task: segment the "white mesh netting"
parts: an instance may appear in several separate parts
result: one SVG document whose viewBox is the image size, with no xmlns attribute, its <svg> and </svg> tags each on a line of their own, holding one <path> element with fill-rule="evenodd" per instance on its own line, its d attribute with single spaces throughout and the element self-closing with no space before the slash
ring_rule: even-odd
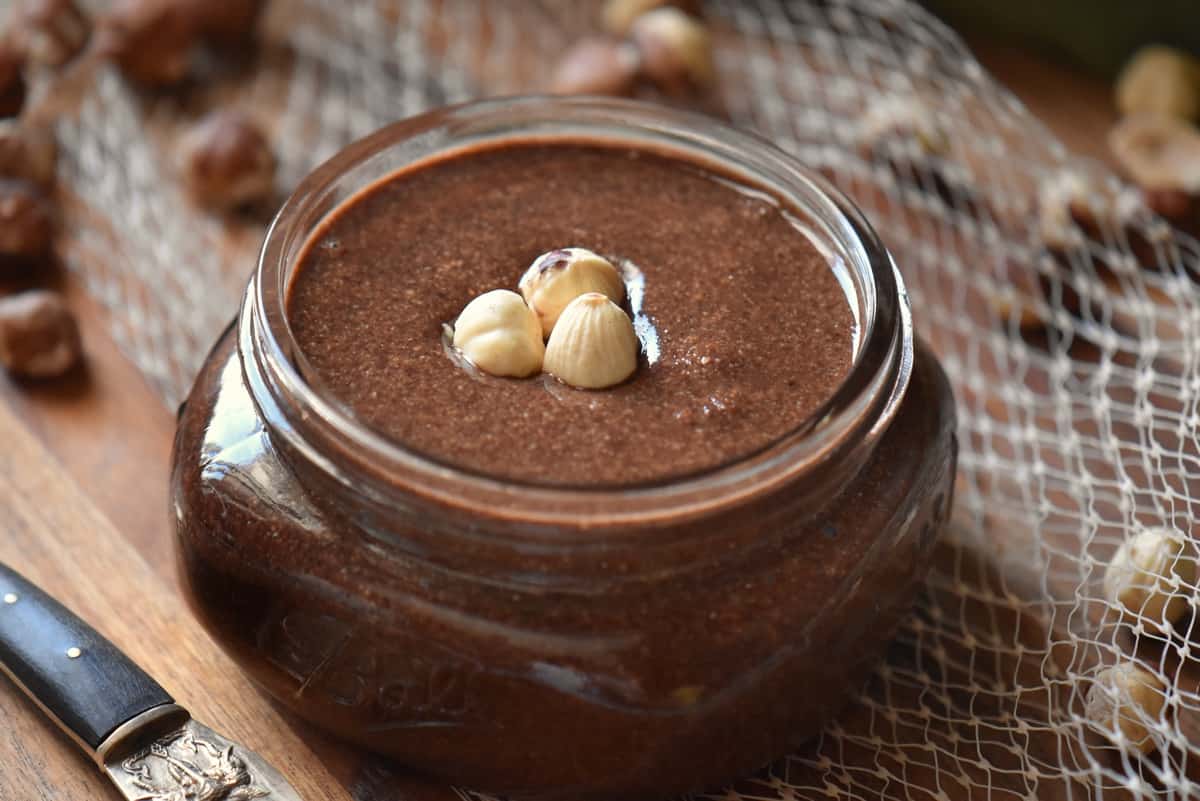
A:
<svg viewBox="0 0 1200 801">
<path fill-rule="evenodd" d="M 1148 607 L 1119 629 L 1101 584 L 1106 565 L 1122 542 L 1147 526 L 1166 525 L 1188 533 L 1200 489 L 1200 306 L 1194 281 L 1200 273 L 1198 243 L 1165 227 L 1101 168 L 1076 162 L 1012 97 L 985 74 L 956 37 L 926 12 L 901 0 L 713 0 L 707 9 L 717 35 L 721 84 L 715 109 L 818 167 L 858 201 L 895 254 L 909 285 L 919 330 L 937 352 L 957 392 L 962 447 L 955 516 L 922 599 L 867 687 L 817 741 L 714 799 L 1185 798 L 1200 780 L 1200 677 L 1190 612 L 1163 636 Z M 343 144 L 390 120 L 475 95 L 535 89 L 567 41 L 586 30 L 595 14 L 574 0 L 393 0 L 344 4 L 335 0 L 279 0 L 271 6 L 262 48 L 254 63 L 182 96 L 141 99 L 110 73 L 101 73 L 77 110 L 60 122 L 72 220 L 65 249 L 68 265 L 109 312 L 114 337 L 171 404 L 180 399 L 209 345 L 231 316 L 262 232 L 256 224 L 225 225 L 196 211 L 169 180 L 172 145 L 184 119 L 217 102 L 247 104 L 273 126 L 285 188 Z M 1117 733 L 1116 719 L 1088 726 L 1083 700 L 1098 669 L 1128 662 L 1143 666 L 1167 687 L 1162 713 L 1142 715 L 1155 748 L 1145 756 Z M 927 109 L 920 137 L 899 131 L 864 149 L 864 111 L 897 96 L 900 109 Z M 1067 172 L 1087 190 L 1082 196 L 1045 189 Z M 1166 591 L 1192 598 L 1194 584 L 1176 580 Z"/>
</svg>

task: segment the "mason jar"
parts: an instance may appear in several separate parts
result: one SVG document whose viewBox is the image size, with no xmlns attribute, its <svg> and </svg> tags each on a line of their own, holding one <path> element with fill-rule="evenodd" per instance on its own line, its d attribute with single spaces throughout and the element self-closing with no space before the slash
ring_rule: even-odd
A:
<svg viewBox="0 0 1200 801">
<path fill-rule="evenodd" d="M 937 360 L 914 337 L 906 293 L 892 259 L 860 212 L 820 177 L 765 141 L 702 117 L 626 100 L 510 98 L 443 109 L 392 125 L 346 148 L 303 181 L 271 225 L 235 322 L 214 347 L 179 415 L 172 484 L 174 520 L 184 588 L 199 619 L 239 665 L 281 704 L 325 731 L 413 767 L 479 789 L 539 798 L 664 795 L 711 787 L 751 772 L 816 733 L 865 680 L 918 590 L 951 501 L 956 452 L 954 402 Z M 846 379 L 808 422 L 759 451 L 698 474 L 655 485 L 566 489 L 488 477 L 433 461 L 366 426 L 315 381 L 289 328 L 285 291 L 312 232 L 360 190 L 414 163 L 472 143 L 590 138 L 712 164 L 770 192 L 807 216 L 806 233 L 837 267 L 858 328 Z"/>
</svg>

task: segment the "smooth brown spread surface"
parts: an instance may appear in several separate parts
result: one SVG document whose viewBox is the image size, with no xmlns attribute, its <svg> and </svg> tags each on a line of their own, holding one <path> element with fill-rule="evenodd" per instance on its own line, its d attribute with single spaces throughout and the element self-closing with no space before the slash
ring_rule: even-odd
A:
<svg viewBox="0 0 1200 801">
<path fill-rule="evenodd" d="M 616 485 L 657 481 L 710 469 L 760 449 L 804 422 L 834 392 L 850 366 L 854 322 L 848 302 L 826 260 L 780 207 L 686 163 L 658 155 L 595 145 L 528 143 L 471 152 L 401 173 L 361 194 L 329 219 L 302 256 L 289 293 L 289 318 L 299 345 L 320 381 L 363 422 L 409 448 L 458 467 L 523 482 L 562 485 Z M 474 296 L 495 288 L 514 289 L 526 266 L 545 251 L 573 245 L 634 262 L 645 277 L 642 310 L 657 332 L 659 351 L 652 364 L 644 352 L 638 372 L 625 384 L 602 391 L 572 390 L 545 377 L 521 380 L 486 377 L 462 369 L 444 351 L 442 330 Z"/>
</svg>

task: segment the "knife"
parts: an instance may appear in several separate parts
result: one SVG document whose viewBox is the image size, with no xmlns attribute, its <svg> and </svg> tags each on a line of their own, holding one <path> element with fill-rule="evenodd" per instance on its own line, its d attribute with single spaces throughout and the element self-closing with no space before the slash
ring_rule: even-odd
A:
<svg viewBox="0 0 1200 801">
<path fill-rule="evenodd" d="M 128 801 L 301 801 L 293 787 L 257 754 L 199 724 L 154 680 L 100 634 L 17 572 L 0 562 L 0 671 L 6 674 L 100 766 Z"/>
</svg>

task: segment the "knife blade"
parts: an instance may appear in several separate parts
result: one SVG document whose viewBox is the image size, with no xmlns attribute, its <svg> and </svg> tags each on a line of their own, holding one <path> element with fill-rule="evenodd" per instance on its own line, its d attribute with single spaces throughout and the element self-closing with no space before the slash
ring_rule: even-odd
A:
<svg viewBox="0 0 1200 801">
<path fill-rule="evenodd" d="M 128 801 L 302 801 L 292 786 L 259 755 L 200 724 L 155 681 L 110 642 L 56 600 L 8 566 L 0 562 L 0 669 L 98 764 Z"/>
</svg>

